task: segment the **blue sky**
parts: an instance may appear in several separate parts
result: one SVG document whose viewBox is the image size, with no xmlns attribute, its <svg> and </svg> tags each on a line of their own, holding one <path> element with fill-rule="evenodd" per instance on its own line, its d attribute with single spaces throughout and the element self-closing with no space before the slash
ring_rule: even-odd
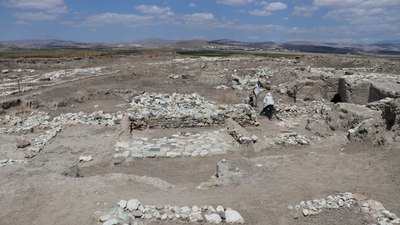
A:
<svg viewBox="0 0 400 225">
<path fill-rule="evenodd" d="M 273 41 L 280 42 L 300 40 L 351 43 L 367 43 L 384 40 L 400 40 L 400 0 L 291 0 L 271 1 L 247 0 L 111 0 L 0 0 L 0 40 L 49 39 L 69 40 L 87 42 L 123 42 L 149 38 L 155 38 L 179 40 L 190 39 L 233 39 L 243 41 Z"/>
</svg>

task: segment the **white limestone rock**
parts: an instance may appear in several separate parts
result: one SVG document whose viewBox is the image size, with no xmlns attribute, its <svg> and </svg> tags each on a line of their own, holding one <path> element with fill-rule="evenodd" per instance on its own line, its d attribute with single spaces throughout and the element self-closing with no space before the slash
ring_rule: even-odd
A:
<svg viewBox="0 0 400 225">
<path fill-rule="evenodd" d="M 216 211 L 219 212 L 224 212 L 225 210 L 223 209 L 225 208 L 219 205 L 218 207 L 217 205 Z M 225 159 L 224 158 L 222 161 L 223 162 L 227 161 Z M 224 160 L 225 160 L 225 161 L 223 161 Z"/>
<path fill-rule="evenodd" d="M 236 223 L 243 224 L 244 222 L 244 220 L 242 216 L 236 211 L 229 208 L 225 211 L 226 222 L 229 223 Z"/>
<path fill-rule="evenodd" d="M 127 204 L 127 209 L 130 211 L 137 210 L 140 204 L 140 201 L 136 199 L 132 199 L 128 201 Z"/>
<path fill-rule="evenodd" d="M 86 156 L 79 156 L 79 162 L 87 162 L 93 160 L 92 156 L 90 155 Z"/>
<path fill-rule="evenodd" d="M 125 200 L 121 200 L 117 203 L 121 208 L 125 209 L 127 205 L 127 201 Z"/>
<path fill-rule="evenodd" d="M 111 219 L 110 219 L 104 222 L 103 225 L 115 225 L 119 223 L 117 219 L 113 218 Z"/>
<path fill-rule="evenodd" d="M 206 214 L 204 215 L 207 222 L 211 223 L 218 224 L 223 221 L 222 220 L 222 219 L 219 214 L 214 213 L 212 214 Z"/>
<path fill-rule="evenodd" d="M 191 210 L 188 206 L 184 206 L 180 208 L 180 213 L 183 214 L 190 214 Z"/>
</svg>

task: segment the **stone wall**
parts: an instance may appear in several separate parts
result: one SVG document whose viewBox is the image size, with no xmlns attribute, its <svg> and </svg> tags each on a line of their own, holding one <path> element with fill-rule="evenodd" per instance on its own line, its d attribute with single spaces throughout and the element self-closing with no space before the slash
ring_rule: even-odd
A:
<svg viewBox="0 0 400 225">
<path fill-rule="evenodd" d="M 390 82 L 380 81 L 382 82 L 371 82 L 371 86 L 369 92 L 369 100 L 367 101 L 372 102 L 377 101 L 383 99 L 387 97 L 394 98 L 399 98 L 400 96 L 400 83 L 396 83 Z"/>
<path fill-rule="evenodd" d="M 398 216 L 392 212 L 386 209 L 381 202 L 374 200 L 369 198 L 363 194 L 359 193 L 354 194 L 349 192 L 344 192 L 337 195 L 330 195 L 325 198 L 316 199 L 312 200 L 302 201 L 298 204 L 294 206 L 290 205 L 287 207 L 292 211 L 292 215 L 296 220 L 301 214 L 305 217 L 318 214 L 330 210 L 350 209 L 354 209 L 350 211 L 360 212 L 368 224 L 377 224 L 382 225 L 399 224 L 400 220 Z"/>
<path fill-rule="evenodd" d="M 256 125 L 256 114 L 253 108 L 245 104 L 217 106 L 214 102 L 207 101 L 205 98 L 195 93 L 190 95 L 174 93 L 173 95 L 164 94 L 145 93 L 142 95 L 134 97 L 131 103 L 131 108 L 128 113 L 129 119 L 132 123 L 134 128 L 171 128 L 194 127 L 207 127 L 224 124 L 225 118 L 232 118 L 240 124 L 243 125 Z"/>
<path fill-rule="evenodd" d="M 369 101 L 369 92 L 371 84 L 369 81 L 365 80 L 358 81 L 352 82 L 351 80 L 344 78 L 340 78 L 339 81 L 338 93 L 339 93 L 341 97 L 343 102 L 358 104 L 362 104 L 360 105 L 367 104 Z"/>
<path fill-rule="evenodd" d="M 240 144 L 246 146 L 254 143 L 257 142 L 258 137 L 254 135 L 252 135 L 246 130 L 233 120 L 233 119 L 230 118 L 225 121 L 225 125 L 229 134 Z"/>
<path fill-rule="evenodd" d="M 400 97 L 400 84 L 395 81 L 391 80 L 381 80 L 373 81 L 365 79 L 354 79 L 354 77 L 348 78 L 343 77 L 339 79 L 338 93 L 340 94 L 343 102 L 345 102 L 364 105 L 370 102 L 377 101 L 383 99 L 387 97 L 396 98 Z"/>
<path fill-rule="evenodd" d="M 333 106 L 332 109 L 328 114 L 326 121 L 329 126 L 332 130 L 338 130 L 347 131 L 347 130 L 355 127 L 363 121 L 367 119 L 373 118 L 373 119 L 381 117 L 381 111 L 372 110 L 364 106 L 354 104 L 346 103 L 338 103 Z"/>
<path fill-rule="evenodd" d="M 362 106 L 345 103 L 341 103 L 334 106 L 333 111 L 328 116 L 326 120 L 331 129 L 346 131 L 348 132 L 347 136 L 350 141 L 355 142 L 370 142 L 377 146 L 391 144 L 395 141 L 400 141 L 400 99 L 386 98 L 375 102 L 369 103 L 366 107 Z"/>
<path fill-rule="evenodd" d="M 10 99 L 12 100 L 8 100 L 6 101 L 0 102 L 0 109 L 1 109 L 5 110 L 10 108 L 13 107 L 17 106 L 21 104 L 21 100 L 19 99 Z"/>
</svg>

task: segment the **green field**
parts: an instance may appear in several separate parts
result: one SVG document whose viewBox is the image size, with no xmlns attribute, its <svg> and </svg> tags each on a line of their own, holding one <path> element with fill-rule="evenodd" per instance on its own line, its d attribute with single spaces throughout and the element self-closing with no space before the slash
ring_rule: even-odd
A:
<svg viewBox="0 0 400 225">
<path fill-rule="evenodd" d="M 126 55 L 130 55 L 147 54 L 145 55 L 154 54 L 171 54 L 171 51 L 161 50 L 154 50 L 150 49 L 146 50 L 112 49 L 90 49 L 86 50 L 78 49 L 47 49 L 33 50 L 27 49 L 25 50 L 10 50 L 0 51 L 0 58 L 58 58 L 81 57 L 96 57 L 109 56 Z"/>
<path fill-rule="evenodd" d="M 238 51 L 240 50 L 232 51 L 222 51 L 224 50 L 219 51 L 199 50 L 197 51 L 177 51 L 177 53 L 185 57 L 193 58 L 206 57 L 228 57 L 234 55 L 250 55 L 262 57 L 275 58 L 285 57 L 286 58 L 296 58 L 301 56 L 301 54 L 286 53 L 259 51 Z"/>
<path fill-rule="evenodd" d="M 41 49 L 37 50 L 29 49 L 17 49 L 15 50 L 4 50 L 0 51 L 0 58 L 60 58 L 83 57 L 108 57 L 122 55 L 179 55 L 190 58 L 211 57 L 228 57 L 234 55 L 252 55 L 261 57 L 278 58 L 282 57 L 291 58 L 299 57 L 300 54 L 274 52 L 252 51 L 242 51 L 238 50 L 234 51 L 218 50 L 184 50 L 162 49 Z"/>
</svg>

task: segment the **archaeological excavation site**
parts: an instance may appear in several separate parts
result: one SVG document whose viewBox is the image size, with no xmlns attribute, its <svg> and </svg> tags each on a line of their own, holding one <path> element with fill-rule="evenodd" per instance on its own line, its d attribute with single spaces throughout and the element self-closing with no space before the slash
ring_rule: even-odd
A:
<svg viewBox="0 0 400 225">
<path fill-rule="evenodd" d="M 175 52 L 159 54 L 148 52 L 140 54 L 122 54 L 102 56 L 41 58 L 37 57 L 0 58 L 0 224 L 9 225 L 162 225 L 186 224 L 313 225 L 393 225 L 400 223 L 400 59 L 396 57 L 362 56 L 306 53 L 256 54 L 236 54 L 214 57 L 189 57 Z M 272 119 L 262 114 L 264 98 L 269 92 L 275 101 Z M 244 99 L 253 93 L 253 89 L 258 81 L 262 84 L 257 106 L 242 103 Z"/>
</svg>

